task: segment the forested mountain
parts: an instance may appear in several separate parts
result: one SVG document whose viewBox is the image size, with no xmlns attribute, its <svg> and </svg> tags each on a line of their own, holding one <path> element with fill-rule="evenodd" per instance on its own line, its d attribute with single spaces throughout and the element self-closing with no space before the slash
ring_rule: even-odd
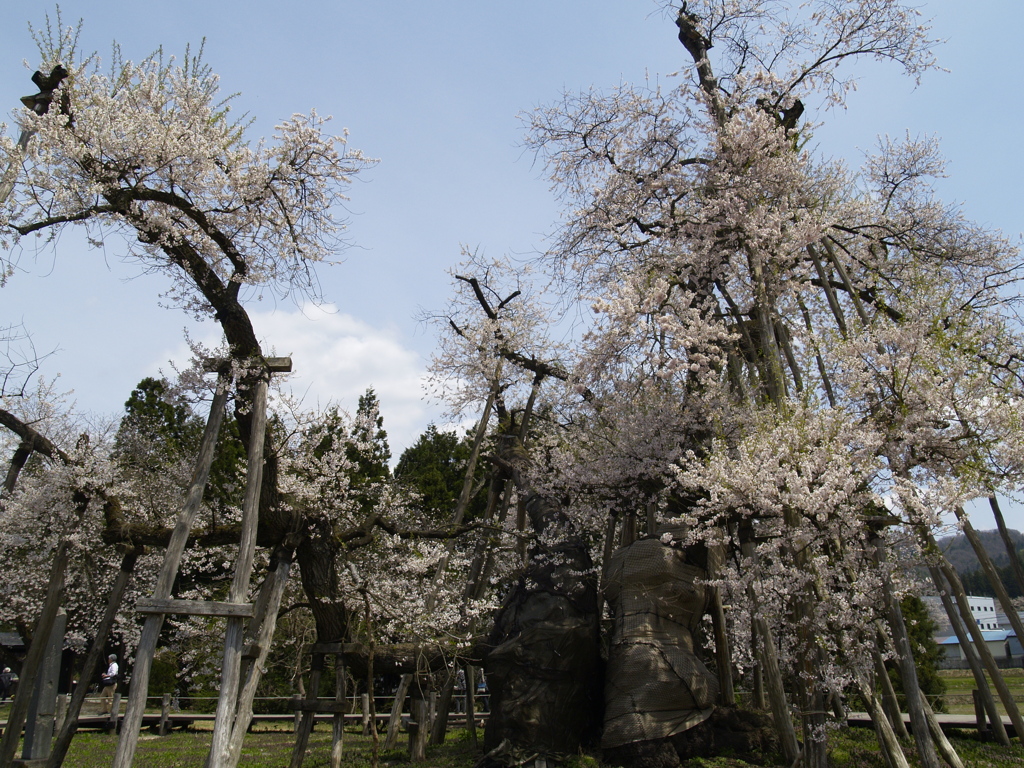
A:
<svg viewBox="0 0 1024 768">
<path fill-rule="evenodd" d="M 968 594 L 994 596 L 994 592 L 980 568 L 979 561 L 965 535 L 959 534 L 941 539 L 937 542 L 950 562 L 960 575 Z M 1021 590 L 1014 580 L 1009 557 L 997 530 L 977 531 L 977 533 L 999 573 L 1010 597 L 1021 597 Z M 1024 564 L 1024 534 L 1015 530 L 1009 530 L 1009 534 L 1016 548 L 1018 557 Z"/>
<path fill-rule="evenodd" d="M 938 540 L 939 547 L 943 550 L 947 558 L 956 570 L 962 574 L 971 572 L 979 569 L 979 562 L 969 542 L 963 534 L 952 535 Z M 995 566 L 1009 566 L 1009 557 L 997 530 L 976 531 Z M 1018 551 L 1024 548 L 1024 534 L 1015 530 L 1009 530 L 1010 537 Z"/>
</svg>

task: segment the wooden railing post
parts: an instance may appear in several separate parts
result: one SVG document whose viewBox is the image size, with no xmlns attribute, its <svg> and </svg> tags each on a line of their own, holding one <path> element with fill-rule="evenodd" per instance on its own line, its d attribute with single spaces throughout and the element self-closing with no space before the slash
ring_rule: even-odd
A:
<svg viewBox="0 0 1024 768">
<path fill-rule="evenodd" d="M 168 692 L 162 695 L 161 716 L 159 726 L 159 736 L 166 736 L 168 732 L 168 721 L 170 710 L 171 695 Z"/>
<path fill-rule="evenodd" d="M 427 737 L 429 733 L 429 714 L 427 701 L 421 698 L 415 698 L 411 700 L 411 721 L 409 727 L 409 753 L 410 761 L 416 762 L 426 760 L 425 752 Z"/>
<path fill-rule="evenodd" d="M 118 692 L 115 692 L 113 696 L 112 705 L 107 726 L 109 730 L 117 731 L 118 723 L 120 717 L 120 707 L 122 695 Z"/>
<path fill-rule="evenodd" d="M 972 689 L 972 697 L 974 705 L 977 728 L 979 735 L 985 735 L 988 729 L 985 707 L 980 692 L 976 689 Z"/>
</svg>

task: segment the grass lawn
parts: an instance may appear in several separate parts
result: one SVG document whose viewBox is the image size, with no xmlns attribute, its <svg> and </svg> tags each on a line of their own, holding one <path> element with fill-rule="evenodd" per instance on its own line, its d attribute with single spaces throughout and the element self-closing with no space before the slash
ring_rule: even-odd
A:
<svg viewBox="0 0 1024 768">
<path fill-rule="evenodd" d="M 952 714 L 974 714 L 974 707 L 972 693 L 976 686 L 973 674 L 968 670 L 940 670 L 939 675 L 943 680 L 946 686 L 946 692 L 942 697 L 946 705 L 946 711 Z M 1004 679 L 1018 706 L 1024 709 L 1024 669 L 1008 669 L 1002 671 Z M 997 707 L 1001 713 L 1005 714 L 1005 709 L 999 699 L 997 693 L 992 685 L 991 679 L 986 673 L 986 678 L 996 700 Z"/>
<path fill-rule="evenodd" d="M 142 734 L 139 744 L 135 764 L 149 768 L 199 768 L 204 764 L 211 736 L 208 731 L 176 732 L 166 738 Z M 836 768 L 885 768 L 872 729 L 857 728 L 838 730 L 830 736 L 830 765 Z M 1024 748 L 1016 740 L 1008 750 L 990 742 L 980 741 L 969 731 L 951 733 L 953 744 L 969 768 L 1001 768 L 1015 766 L 1024 767 Z M 280 768 L 289 762 L 294 737 L 289 731 L 255 731 L 248 735 L 240 766 L 244 768 Z M 77 768 L 109 768 L 116 745 L 116 736 L 85 731 L 76 737 L 65 765 Z M 452 730 L 444 746 L 428 748 L 427 761 L 417 764 L 427 768 L 471 768 L 479 756 L 464 730 Z M 370 768 L 370 740 L 357 733 L 346 732 L 344 764 L 348 768 Z M 304 768 L 325 768 L 329 765 L 330 729 L 321 725 L 311 736 Z M 772 765 L 771 763 L 753 764 L 727 757 L 696 759 L 685 764 L 685 768 L 748 768 L 753 765 Z M 410 766 L 404 742 L 399 749 L 380 754 L 380 766 Z M 590 756 L 581 756 L 568 768 L 605 768 L 604 764 Z M 906 750 L 912 766 L 918 765 L 912 745 L 908 744 Z"/>
<path fill-rule="evenodd" d="M 165 737 L 154 736 L 144 732 L 140 737 L 134 764 L 148 768 L 201 768 L 205 763 L 211 739 L 210 730 L 178 731 Z M 240 764 L 240 768 L 280 768 L 289 764 L 295 735 L 286 730 L 260 730 L 247 735 Z M 110 733 L 83 732 L 76 735 L 65 765 L 77 768 L 110 768 L 118 737 Z M 452 731 L 445 743 L 442 747 L 428 747 L 426 768 L 471 768 L 478 757 L 465 731 Z M 320 725 L 311 735 L 304 768 L 326 768 L 329 764 L 331 737 L 329 726 Z M 357 733 L 346 732 L 344 758 L 345 768 L 370 768 L 371 740 Z M 381 754 L 380 766 L 409 765 L 404 738 L 399 749 Z"/>
<path fill-rule="evenodd" d="M 176 731 L 167 737 L 159 737 L 144 731 L 140 737 L 135 764 L 147 768 L 202 768 L 210 745 L 212 723 L 201 723 L 196 730 Z M 283 726 L 262 726 L 247 735 L 240 764 L 241 768 L 280 768 L 289 764 L 295 734 Z M 836 729 L 830 736 L 829 750 L 831 768 L 887 768 L 879 754 L 874 732 L 869 728 Z M 1024 748 L 1016 738 L 1009 749 L 979 739 L 973 730 L 951 732 L 951 740 L 968 768 L 1024 767 Z M 113 734 L 83 731 L 76 736 L 65 765 L 71 768 L 110 768 L 118 738 Z M 452 729 L 443 747 L 428 747 L 427 760 L 417 765 L 427 768 L 472 768 L 481 753 L 470 742 L 467 730 Z M 353 729 L 345 734 L 344 767 L 349 768 L 370 768 L 371 741 Z M 303 768 L 326 768 L 329 764 L 330 728 L 321 723 L 311 736 Z M 685 764 L 685 768 L 748 768 L 752 765 L 773 765 L 769 762 L 750 764 L 727 756 L 711 759 L 694 759 Z M 411 766 L 407 752 L 407 736 L 403 734 L 396 750 L 380 753 L 379 766 Z M 944 673 L 950 694 L 969 696 L 974 682 L 969 674 Z M 581 756 L 567 768 L 607 768 L 594 757 Z M 1024 672 L 1007 680 L 1016 695 L 1024 694 Z M 905 751 L 913 767 L 918 765 L 912 744 L 905 744 Z M 0 720 L 5 719 L 9 704 L 0 706 Z"/>
</svg>

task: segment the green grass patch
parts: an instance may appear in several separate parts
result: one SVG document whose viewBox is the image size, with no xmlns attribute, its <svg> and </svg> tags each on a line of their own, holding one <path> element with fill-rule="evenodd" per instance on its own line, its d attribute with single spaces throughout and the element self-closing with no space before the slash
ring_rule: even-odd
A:
<svg viewBox="0 0 1024 768">
<path fill-rule="evenodd" d="M 151 768 L 201 768 L 204 764 L 210 747 L 211 731 L 177 731 L 163 738 L 145 733 L 140 735 L 135 764 Z M 279 768 L 290 763 L 295 734 L 284 730 L 258 730 L 246 736 L 239 768 Z M 116 750 L 117 736 L 111 733 L 81 732 L 75 737 L 65 765 L 77 768 L 109 768 Z M 452 730 L 443 746 L 428 747 L 426 763 L 419 764 L 433 768 L 472 768 L 478 756 L 465 730 Z M 321 724 L 311 735 L 303 768 L 326 768 L 329 764 L 331 741 L 330 727 Z M 344 765 L 348 768 L 371 768 L 371 740 L 358 733 L 345 732 Z M 400 742 L 402 748 L 380 753 L 380 766 L 410 765 L 404 737 Z"/>
<path fill-rule="evenodd" d="M 159 737 L 142 734 L 135 763 L 151 768 L 199 768 L 204 764 L 210 743 L 210 731 L 190 731 Z M 832 768 L 885 768 L 873 731 L 866 728 L 841 729 L 830 736 L 829 761 Z M 979 738 L 971 731 L 954 731 L 950 739 L 969 768 L 1004 768 L 1024 765 L 1024 749 L 1016 739 L 1009 749 Z M 241 768 L 278 768 L 289 763 L 294 737 L 293 733 L 283 730 L 261 730 L 248 734 L 240 764 Z M 116 746 L 115 735 L 86 732 L 76 737 L 66 764 L 78 768 L 109 768 Z M 452 730 L 443 746 L 428 748 L 426 762 L 417 764 L 428 768 L 472 768 L 479 756 L 464 730 Z M 329 727 L 320 725 L 311 737 L 303 768 L 328 768 L 331 740 Z M 358 733 L 346 732 L 344 758 L 345 768 L 370 768 L 370 740 Z M 727 757 L 693 759 L 684 763 L 684 768 L 746 768 L 766 766 L 771 763 L 751 763 Z M 408 760 L 404 735 L 399 748 L 380 755 L 379 766 L 413 766 Z M 566 768 L 607 768 L 604 764 L 592 756 L 580 756 Z M 912 766 L 919 765 L 912 743 L 903 746 Z"/>
</svg>

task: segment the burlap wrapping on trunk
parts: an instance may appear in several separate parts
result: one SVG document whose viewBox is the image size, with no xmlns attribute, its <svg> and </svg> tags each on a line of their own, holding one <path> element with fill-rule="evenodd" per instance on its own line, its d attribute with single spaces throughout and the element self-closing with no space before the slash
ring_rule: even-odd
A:
<svg viewBox="0 0 1024 768">
<path fill-rule="evenodd" d="M 555 545 L 538 545 L 532 552 L 529 566 L 503 602 L 489 640 L 490 648 L 485 661 L 491 708 L 485 735 L 485 750 L 496 750 L 485 764 L 517 765 L 510 755 L 521 753 L 553 757 L 577 754 L 582 744 L 596 736 L 601 701 L 599 635 L 596 581 L 587 547 L 571 532 Z M 558 505 L 550 500 L 534 496 L 527 506 L 536 530 L 544 529 L 552 520 L 566 521 Z"/>
<path fill-rule="evenodd" d="M 685 550 L 646 538 L 616 552 L 609 562 L 605 593 L 615 619 L 606 672 L 604 729 L 600 745 L 605 749 L 640 741 L 667 738 L 702 722 L 711 715 L 718 693 L 718 681 L 694 653 L 693 634 L 706 608 L 706 589 L 697 581 L 707 577 L 704 569 L 688 562 Z"/>
</svg>

